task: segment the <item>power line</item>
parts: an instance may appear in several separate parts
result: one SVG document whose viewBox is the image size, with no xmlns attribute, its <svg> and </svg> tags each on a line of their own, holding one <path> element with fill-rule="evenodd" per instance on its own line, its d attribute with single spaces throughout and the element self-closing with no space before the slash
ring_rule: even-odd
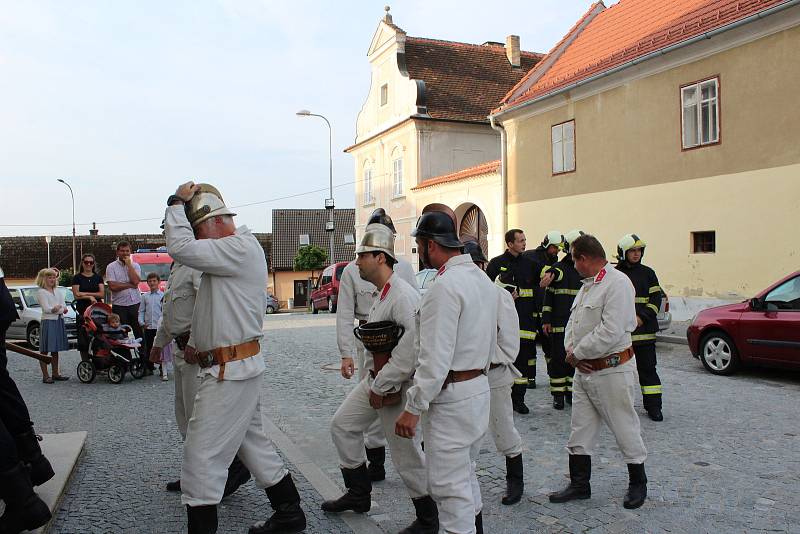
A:
<svg viewBox="0 0 800 534">
<path fill-rule="evenodd" d="M 232 206 L 228 206 L 233 209 L 253 206 L 256 205 L 266 204 L 322 192 L 328 191 L 328 187 L 313 190 L 286 196 Z M 163 217 L 155 217 L 108 221 L 94 221 L 90 223 L 74 223 L 78 226 L 92 226 L 93 224 L 104 225 L 119 224 L 139 222 L 161 221 Z M 4 224 L 0 223 L 0 227 L 71 227 L 73 223 L 59 224 Z M 361 179 L 342 183 L 334 185 L 334 189 L 352 185 L 365 180 Z M 379 176 L 386 176 L 389 174 L 385 173 Z M 373 176 L 374 180 L 378 176 Z"/>
</svg>

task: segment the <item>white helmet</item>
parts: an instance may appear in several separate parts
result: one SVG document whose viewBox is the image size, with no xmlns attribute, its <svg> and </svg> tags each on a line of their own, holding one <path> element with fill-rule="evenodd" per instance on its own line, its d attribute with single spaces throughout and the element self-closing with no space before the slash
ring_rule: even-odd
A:
<svg viewBox="0 0 800 534">
<path fill-rule="evenodd" d="M 581 230 L 577 229 L 573 229 L 564 236 L 564 247 L 563 249 L 565 253 L 570 254 L 570 245 L 578 238 L 586 234 Z"/>
<path fill-rule="evenodd" d="M 619 240 L 617 248 L 617 257 L 619 261 L 625 261 L 627 251 L 638 248 L 642 249 L 642 257 L 644 254 L 644 250 L 647 243 L 635 234 L 627 234 Z"/>
<path fill-rule="evenodd" d="M 556 245 L 560 249 L 562 249 L 564 245 L 564 237 L 559 230 L 550 230 L 545 236 L 541 244 L 542 247 L 546 248 L 552 245 Z"/>
</svg>

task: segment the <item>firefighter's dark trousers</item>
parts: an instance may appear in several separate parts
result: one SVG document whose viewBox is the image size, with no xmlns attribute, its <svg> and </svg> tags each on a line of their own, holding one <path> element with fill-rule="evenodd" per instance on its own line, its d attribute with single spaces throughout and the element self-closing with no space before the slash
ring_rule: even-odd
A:
<svg viewBox="0 0 800 534">
<path fill-rule="evenodd" d="M 564 345 L 565 334 L 562 327 L 560 332 L 552 332 L 548 337 L 550 352 L 550 356 L 547 361 L 550 386 L 550 392 L 555 397 L 563 396 L 568 393 L 572 393 L 572 379 L 574 375 L 574 369 L 566 361 L 566 351 Z"/>
<path fill-rule="evenodd" d="M 643 399 L 643 405 L 646 410 L 662 407 L 662 386 L 657 371 L 656 343 L 652 343 L 640 344 L 633 346 Z"/>
<path fill-rule="evenodd" d="M 530 361 L 534 361 L 533 374 L 535 378 L 536 345 L 534 341 L 530 340 L 521 339 L 519 351 L 514 363 L 515 367 L 519 370 L 522 375 L 521 377 L 515 378 L 514 385 L 518 387 L 512 387 L 512 399 L 518 398 L 520 400 L 524 399 L 525 392 L 531 375 Z"/>
</svg>

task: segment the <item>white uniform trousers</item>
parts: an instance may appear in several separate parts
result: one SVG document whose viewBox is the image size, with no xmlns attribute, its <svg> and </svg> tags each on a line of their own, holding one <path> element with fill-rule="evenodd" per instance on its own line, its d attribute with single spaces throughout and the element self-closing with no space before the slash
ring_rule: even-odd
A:
<svg viewBox="0 0 800 534">
<path fill-rule="evenodd" d="M 386 447 L 387 441 L 381 422 L 376 418 L 374 422 L 363 432 L 363 442 L 364 446 L 371 449 L 375 448 Z M 369 376 L 369 371 L 366 367 L 365 362 L 365 354 L 363 346 L 360 342 L 356 341 L 356 366 L 358 370 L 358 377 L 360 382 Z M 394 434 L 394 427 L 392 427 L 391 434 Z"/>
<path fill-rule="evenodd" d="M 369 388 L 372 380 L 368 378 L 361 381 L 350 393 L 336 411 L 331 426 L 332 439 L 336 447 L 343 467 L 349 469 L 357 468 L 365 462 L 366 458 L 362 443 L 364 430 L 377 422 L 387 437 L 392 463 L 406 486 L 412 499 L 430 494 L 427 487 L 427 474 L 425 466 L 425 455 L 421 447 L 421 433 L 418 428 L 415 438 L 409 439 L 398 437 L 394 431 L 396 420 L 405 408 L 405 393 L 410 384 L 405 384 L 402 390 L 402 399 L 400 403 L 376 410 L 369 405 Z"/>
<path fill-rule="evenodd" d="M 493 438 L 498 452 L 507 457 L 514 457 L 522 453 L 522 439 L 514 425 L 513 408 L 511 397 L 511 391 L 514 380 L 514 376 L 505 364 L 488 371 L 488 377 L 490 389 L 490 405 L 489 432 Z"/>
<path fill-rule="evenodd" d="M 430 495 L 438 504 L 440 527 L 441 531 L 448 533 L 466 534 L 475 533 L 475 517 L 482 509 L 482 500 L 475 470 L 475 461 L 479 453 L 481 443 L 488 429 L 489 417 L 490 393 L 488 389 L 455 402 L 432 402 L 423 417 L 423 429 Z M 470 382 L 487 379 L 480 377 L 469 381 L 450 384 L 447 388 L 475 388 Z"/>
<path fill-rule="evenodd" d="M 183 351 L 176 349 L 174 361 L 175 413 L 176 422 L 182 436 L 185 440 L 188 422 L 192 415 L 194 405 L 194 401 L 199 383 L 198 372 L 200 367 L 196 364 L 190 364 L 184 361 Z"/>
<path fill-rule="evenodd" d="M 614 435 L 626 463 L 633 464 L 645 463 L 647 452 L 641 436 L 639 416 L 634 409 L 634 396 L 638 383 L 634 374 L 636 368 L 634 360 L 622 365 L 625 369 L 620 372 L 597 374 L 585 374 L 577 371 L 573 380 L 573 400 L 571 420 L 571 434 L 566 447 L 570 454 L 592 455 L 603 421 L 607 425 Z"/>
<path fill-rule="evenodd" d="M 287 473 L 282 460 L 264 431 L 260 401 L 261 374 L 255 377 L 243 380 L 227 380 L 219 381 L 211 375 L 201 377 L 194 405 L 193 414 L 189 421 L 185 442 L 181 475 L 182 503 L 189 506 L 215 505 L 221 502 L 230 464 L 236 454 L 252 474 L 259 488 L 269 487 L 279 482 Z"/>
</svg>

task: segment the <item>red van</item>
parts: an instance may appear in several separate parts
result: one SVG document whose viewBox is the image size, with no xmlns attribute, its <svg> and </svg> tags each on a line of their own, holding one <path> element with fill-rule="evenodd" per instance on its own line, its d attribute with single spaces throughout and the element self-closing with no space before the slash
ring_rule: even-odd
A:
<svg viewBox="0 0 800 534">
<path fill-rule="evenodd" d="M 326 309 L 331 313 L 335 313 L 337 307 L 339 286 L 342 273 L 345 267 L 350 262 L 339 262 L 325 268 L 318 279 L 316 287 L 311 291 L 311 309 L 312 313 L 317 314 L 320 309 Z"/>
<path fill-rule="evenodd" d="M 170 274 L 170 268 L 173 261 L 167 252 L 166 247 L 161 247 L 157 249 L 138 249 L 131 255 L 131 259 L 140 265 L 141 269 L 141 274 L 139 286 L 140 292 L 145 293 L 150 291 L 146 281 L 148 275 L 152 272 L 156 273 L 160 279 L 159 289 L 163 292 L 166 288 L 166 284 Z"/>
</svg>

